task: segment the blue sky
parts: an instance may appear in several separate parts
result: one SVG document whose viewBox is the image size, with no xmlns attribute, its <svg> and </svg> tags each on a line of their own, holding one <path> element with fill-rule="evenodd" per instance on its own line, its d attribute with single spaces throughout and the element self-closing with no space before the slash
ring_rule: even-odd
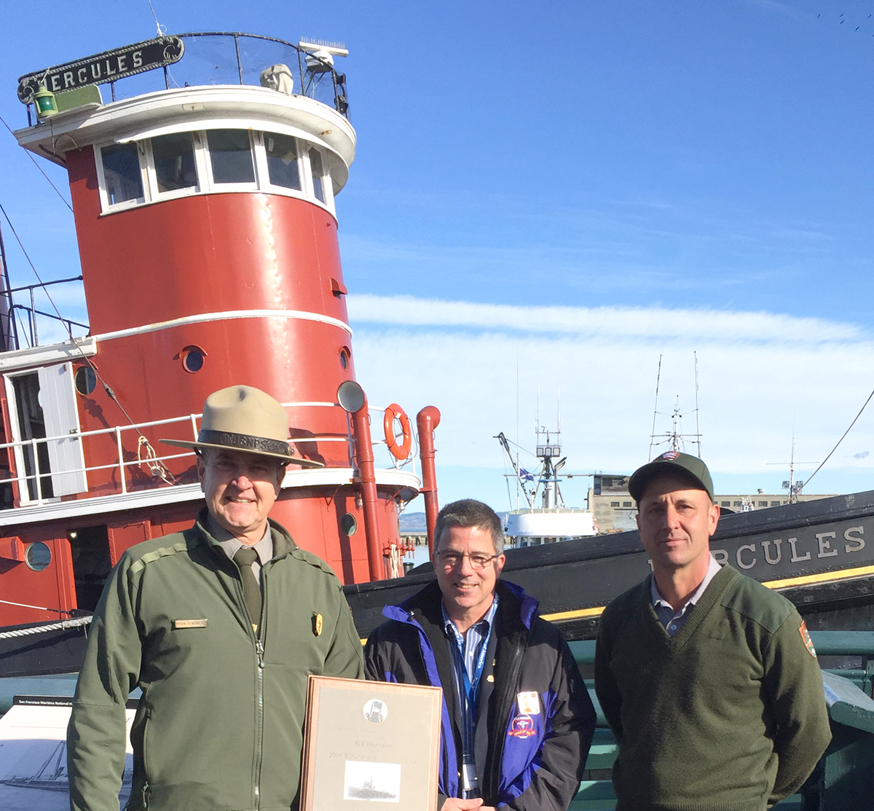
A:
<svg viewBox="0 0 874 811">
<path fill-rule="evenodd" d="M 304 36 L 345 42 L 351 119 L 360 140 L 349 183 L 336 201 L 358 377 L 373 404 L 401 403 L 410 414 L 431 403 L 444 413 L 437 437 L 441 501 L 472 495 L 507 509 L 506 466 L 494 435 L 501 431 L 531 451 L 538 404 L 541 423 L 555 429 L 559 407 L 569 472 L 629 472 L 648 458 L 659 357 L 663 359 L 659 412 L 695 409 L 693 353 L 697 353 L 702 453 L 721 492 L 780 491 L 795 437 L 795 461 L 818 464 L 824 459 L 874 389 L 874 335 L 870 313 L 874 281 L 874 152 L 871 148 L 874 3 L 756 0 L 579 0 L 575 2 L 297 3 L 151 0 L 158 19 L 170 34 L 202 30 L 248 31 L 295 41 Z M 0 51 L 0 115 L 14 129 L 27 123 L 14 91 L 19 74 L 152 37 L 156 28 L 148 0 L 85 0 L 43 10 L 38 24 L 26 4 L 2 11 L 6 29 L 17 33 Z M 45 279 L 78 274 L 72 216 L 4 131 L 0 201 Z M 874 404 L 811 484 L 814 492 L 853 492 L 874 486 Z M 5 220 L 2 226 L 14 283 L 33 281 Z M 567 502 L 582 505 L 588 480 L 581 476 L 564 486 Z M 47 166 L 50 175 L 63 189 L 64 173 Z M 657 417 L 657 432 L 669 430 L 669 416 Z M 802 464 L 795 475 L 805 479 L 816 464 Z"/>
</svg>

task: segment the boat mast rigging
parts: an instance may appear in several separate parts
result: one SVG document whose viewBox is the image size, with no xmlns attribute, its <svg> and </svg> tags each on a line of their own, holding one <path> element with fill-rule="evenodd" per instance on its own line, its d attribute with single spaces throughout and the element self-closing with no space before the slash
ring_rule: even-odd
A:
<svg viewBox="0 0 874 811">
<path fill-rule="evenodd" d="M 660 355 L 658 367 L 652 430 L 650 440 L 648 460 L 652 460 L 654 448 L 665 443 L 669 444 L 669 450 L 677 452 L 685 452 L 685 446 L 687 442 L 696 446 L 696 455 L 701 458 L 701 437 L 698 398 L 699 392 L 698 379 L 697 352 L 694 352 L 695 410 L 689 413 L 696 414 L 696 431 L 693 435 L 683 433 L 681 425 L 682 418 L 689 415 L 680 411 L 678 394 L 672 414 L 670 415 L 672 426 L 671 430 L 663 434 L 657 434 L 655 430 L 658 413 L 658 403 L 662 362 L 663 355 Z M 666 413 L 660 416 L 668 416 Z"/>
<path fill-rule="evenodd" d="M 521 467 L 513 455 L 509 441 L 503 432 L 494 437 L 502 446 L 513 469 L 518 487 L 524 495 L 529 509 L 534 509 L 539 495 L 541 508 L 566 508 L 561 490 L 559 471 L 566 465 L 566 457 L 561 457 L 560 430 L 554 431 L 541 426 L 538 418 L 535 429 L 536 441 L 536 456 L 540 463 L 536 472 L 532 473 Z M 534 483 L 533 489 L 526 487 L 526 483 Z"/>
</svg>

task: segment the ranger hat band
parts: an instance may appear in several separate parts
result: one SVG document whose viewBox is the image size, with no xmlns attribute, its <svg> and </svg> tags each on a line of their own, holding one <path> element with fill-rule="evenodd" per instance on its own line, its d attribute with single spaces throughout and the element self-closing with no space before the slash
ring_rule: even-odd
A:
<svg viewBox="0 0 874 811">
<path fill-rule="evenodd" d="M 323 467 L 323 463 L 297 456 L 288 443 L 288 418 L 284 407 L 274 398 L 257 388 L 238 385 L 225 388 L 208 396 L 204 405 L 201 427 L 196 441 L 161 439 L 163 443 L 179 447 L 201 450 L 206 448 L 227 449 L 276 458 L 286 463 L 291 463 L 307 467 Z"/>
<path fill-rule="evenodd" d="M 628 490 L 632 497 L 639 503 L 647 485 L 657 476 L 673 474 L 695 482 L 699 488 L 706 491 L 712 502 L 714 498 L 712 479 L 706 464 L 699 458 L 677 451 L 668 451 L 635 471 L 629 479 Z"/>
</svg>

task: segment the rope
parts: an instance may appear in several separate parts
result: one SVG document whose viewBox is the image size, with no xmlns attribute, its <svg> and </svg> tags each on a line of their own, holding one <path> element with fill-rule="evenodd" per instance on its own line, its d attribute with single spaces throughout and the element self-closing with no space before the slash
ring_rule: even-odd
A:
<svg viewBox="0 0 874 811">
<path fill-rule="evenodd" d="M 146 437 L 140 433 L 138 440 L 137 454 L 138 462 L 141 466 L 145 465 L 152 475 L 159 477 L 166 483 L 172 485 L 176 483 L 176 479 L 163 463 L 157 459 L 156 453 Z"/>
<path fill-rule="evenodd" d="M 0 604 L 16 606 L 35 610 L 44 611 L 60 614 L 65 614 L 72 617 L 72 612 L 64 610 L 19 603 L 17 602 L 0 599 Z"/>
<path fill-rule="evenodd" d="M 52 181 L 36 160 L 34 156 L 29 150 L 25 150 L 27 155 L 49 184 L 59 196 L 62 201 L 72 213 L 73 209 L 71 205 L 67 200 L 62 193 Z M 8 124 L 1 116 L 0 121 L 5 126 L 9 133 L 15 135 L 12 129 Z"/>
<path fill-rule="evenodd" d="M 10 631 L 0 632 L 0 639 L 6 639 L 26 636 L 58 630 L 66 630 L 91 624 L 92 616 L 88 616 L 71 620 L 66 620 L 30 628 Z"/>
<path fill-rule="evenodd" d="M 391 544 L 389 551 L 389 573 L 391 578 L 399 578 L 401 573 L 400 566 L 400 553 L 397 545 Z"/>
<path fill-rule="evenodd" d="M 817 474 L 828 461 L 858 420 L 874 396 L 874 389 L 871 393 L 850 425 L 823 461 L 806 480 L 805 485 L 806 487 L 812 478 Z"/>
<path fill-rule="evenodd" d="M 151 0 L 147 0 L 148 4 L 153 16 L 156 26 L 157 31 L 157 35 L 159 38 L 164 36 L 166 33 L 166 27 L 159 23 L 158 19 L 153 6 Z"/>
</svg>

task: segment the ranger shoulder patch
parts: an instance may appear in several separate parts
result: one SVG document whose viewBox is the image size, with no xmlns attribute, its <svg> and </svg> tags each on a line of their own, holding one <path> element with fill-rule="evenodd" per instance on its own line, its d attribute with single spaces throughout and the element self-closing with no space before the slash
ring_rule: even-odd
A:
<svg viewBox="0 0 874 811">
<path fill-rule="evenodd" d="M 805 621 L 802 620 L 799 630 L 802 640 L 806 648 L 813 658 L 818 658 L 811 638 L 806 625 Z"/>
</svg>

